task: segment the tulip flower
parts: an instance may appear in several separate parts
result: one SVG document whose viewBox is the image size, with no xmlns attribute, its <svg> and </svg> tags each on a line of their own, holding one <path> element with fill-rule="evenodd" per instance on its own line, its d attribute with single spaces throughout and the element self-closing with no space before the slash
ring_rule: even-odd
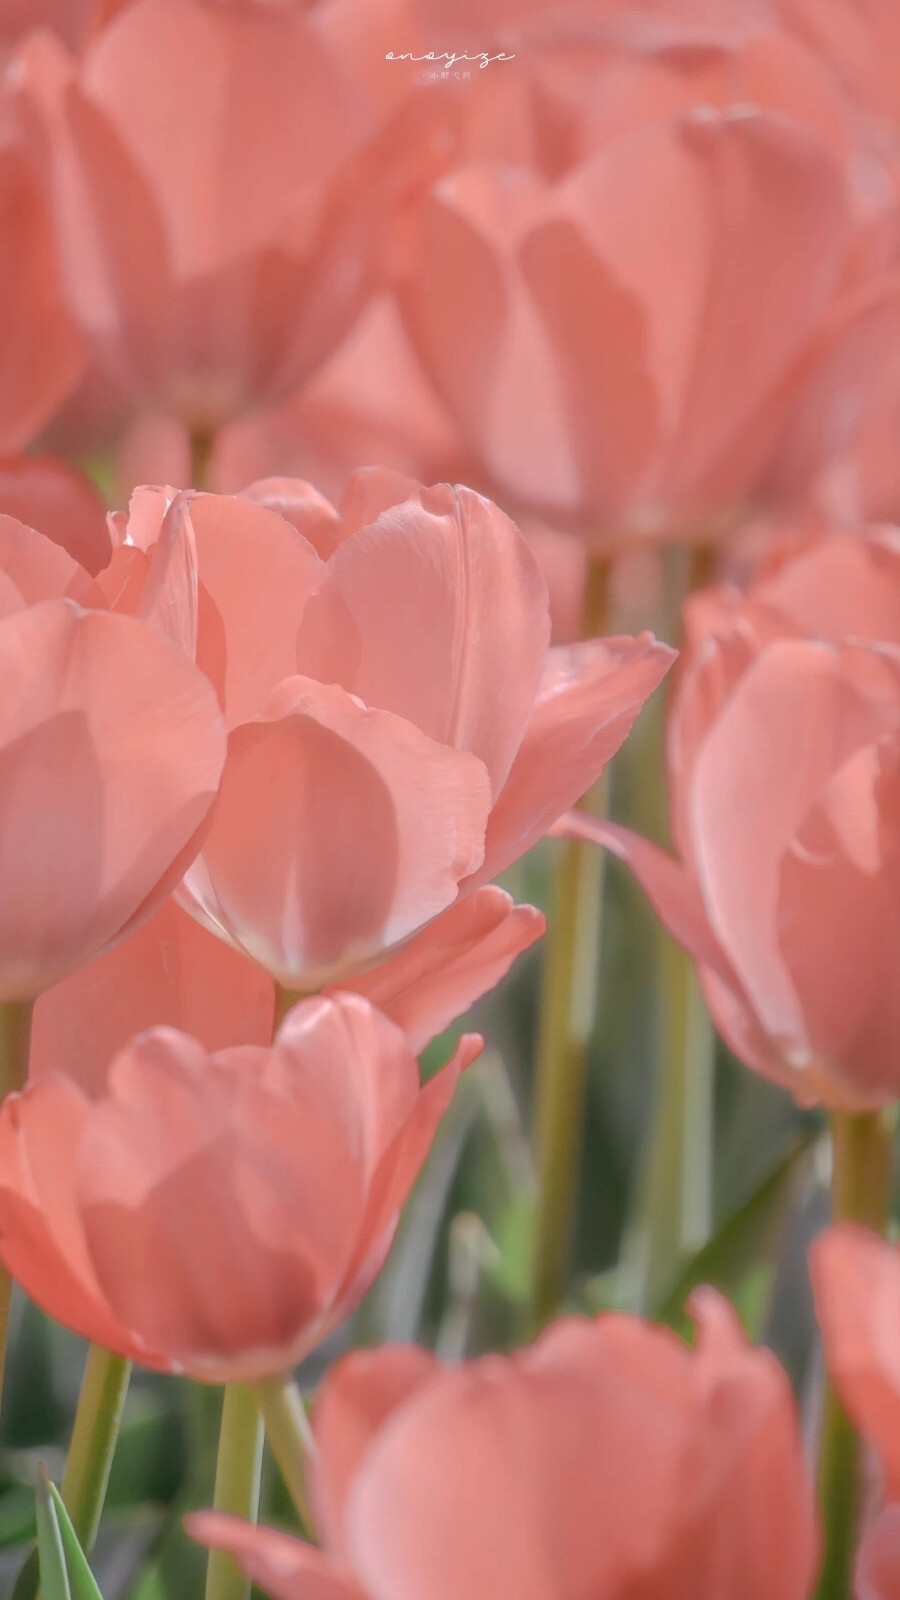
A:
<svg viewBox="0 0 900 1600">
<path fill-rule="evenodd" d="M 482 1047 L 477 1035 L 465 1035 L 449 1065 L 420 1090 L 417 1065 L 403 1033 L 359 996 L 342 995 L 303 1002 L 288 1014 L 272 1047 L 239 1046 L 211 1053 L 185 1033 L 159 1027 L 132 1040 L 112 1062 L 104 1091 L 92 1101 L 65 1075 L 50 1076 L 7 1099 L 0 1114 L 0 1255 L 8 1271 L 49 1314 L 89 1339 L 152 1368 L 215 1383 L 278 1374 L 290 1369 L 348 1314 L 381 1268 L 398 1218 L 460 1071 Z"/>
<path fill-rule="evenodd" d="M 668 760 L 673 835 L 679 860 L 623 828 L 572 817 L 565 829 L 599 840 L 630 863 L 666 926 L 693 956 L 711 1013 L 726 1042 L 743 1061 L 791 1090 L 800 1102 L 859 1110 L 890 1103 L 900 1092 L 896 1044 L 900 1015 L 895 977 L 900 951 L 900 919 L 897 914 L 900 855 L 900 603 L 900 550 L 893 532 L 866 539 L 825 539 L 742 596 L 726 590 L 700 594 L 687 610 L 688 639 L 670 722 Z"/>
<path fill-rule="evenodd" d="M 859 1549 L 855 1577 L 855 1600 L 896 1600 L 900 1592 L 900 1506 L 892 1506 L 883 1511 L 866 1530 Z"/>
<path fill-rule="evenodd" d="M 499 509 L 468 489 L 422 488 L 399 475 L 375 469 L 352 479 L 339 513 L 308 485 L 285 481 L 260 485 L 245 497 L 185 496 L 164 514 L 196 556 L 199 579 L 197 658 L 219 688 L 229 729 L 229 747 L 214 819 L 201 856 L 186 875 L 178 898 L 199 920 L 257 961 L 290 991 L 344 985 L 511 864 L 594 782 L 667 669 L 673 653 L 647 635 L 550 649 L 547 588 L 525 539 Z M 152 539 L 151 501 L 145 497 L 146 537 Z"/>
<path fill-rule="evenodd" d="M 11 454 L 29 444 L 75 387 L 82 373 L 84 357 L 81 339 L 66 306 L 55 253 L 52 220 L 40 180 L 37 154 L 26 134 L 6 83 L 0 95 L 0 453 Z"/>
<path fill-rule="evenodd" d="M 334 45 L 305 7 L 251 3 L 233 7 L 210 0 L 135 0 L 98 27 L 77 60 L 47 33 L 27 41 L 21 52 L 21 88 L 44 133 L 66 293 L 103 377 L 130 407 L 158 406 L 177 415 L 203 438 L 252 405 L 286 395 L 327 357 L 349 328 L 369 291 L 394 210 L 440 156 L 433 135 L 437 102 L 415 103 L 396 120 L 383 124 Z"/>
<path fill-rule="evenodd" d="M 900 1501 L 900 1372 L 891 1343 L 900 1313 L 900 1252 L 877 1235 L 851 1222 L 838 1222 L 816 1237 L 810 1252 L 810 1266 L 817 1316 L 822 1334 L 827 1369 L 844 1406 L 865 1439 L 872 1445 L 882 1463 L 885 1497 L 890 1501 Z"/>
<path fill-rule="evenodd" d="M 692 1354 L 668 1331 L 621 1315 L 559 1321 L 533 1347 L 507 1358 L 491 1355 L 459 1368 L 444 1369 L 422 1349 L 391 1347 L 349 1355 L 328 1374 L 315 1404 L 312 1497 L 323 1549 L 210 1512 L 190 1516 L 187 1528 L 201 1542 L 230 1552 L 252 1579 L 277 1600 L 460 1600 L 493 1600 L 508 1593 L 524 1600 L 573 1600 L 577 1597 L 681 1600 L 807 1600 L 817 1558 L 816 1518 L 787 1377 L 769 1352 L 749 1350 L 730 1307 L 710 1290 L 697 1295 L 698 1342 Z"/>
<path fill-rule="evenodd" d="M 93 485 L 84 476 L 69 465 L 50 456 L 29 455 L 0 460 L 0 515 L 9 516 L 44 535 L 61 546 L 93 577 L 110 562 L 111 550 L 105 507 Z"/>
<path fill-rule="evenodd" d="M 161 1024 L 191 1034 L 210 1052 L 238 1045 L 266 1045 L 271 1041 L 276 999 L 274 981 L 258 966 L 203 928 L 171 899 L 136 933 L 40 996 L 33 1012 L 29 1074 L 30 1082 L 62 1071 L 91 1097 L 103 1091 L 111 1063 L 133 1035 Z M 509 894 L 495 886 L 484 886 L 449 910 L 391 958 L 346 981 L 346 988 L 362 995 L 402 1028 L 415 1054 L 502 980 L 516 958 L 542 935 L 546 919 L 532 906 L 514 904 Z"/>
<path fill-rule="evenodd" d="M 165 579 L 178 546 L 165 532 L 153 558 L 133 550 L 145 567 L 133 594 L 117 615 L 105 608 L 102 588 L 59 545 L 8 517 L 0 517 L 0 672 L 4 686 L 0 722 L 0 874 L 4 883 L 0 915 L 0 1000 L 30 1000 L 139 926 L 170 893 L 196 852 L 216 791 L 224 755 L 223 722 L 210 683 L 172 640 Z"/>
<path fill-rule="evenodd" d="M 594 70 L 546 87 L 533 120 L 556 136 L 549 152 L 515 162 L 480 150 L 432 189 L 397 271 L 397 296 L 419 357 L 468 444 L 504 497 L 572 526 L 601 551 L 625 537 L 711 539 L 752 505 L 778 505 L 797 496 L 853 434 L 891 369 L 900 302 L 889 237 L 896 202 L 876 155 L 860 151 L 832 80 L 798 40 L 758 28 L 731 38 L 695 27 L 678 50 L 678 28 L 629 34 L 623 23 L 618 50 L 608 46 Z M 616 7 L 637 27 L 642 7 Z"/>
</svg>

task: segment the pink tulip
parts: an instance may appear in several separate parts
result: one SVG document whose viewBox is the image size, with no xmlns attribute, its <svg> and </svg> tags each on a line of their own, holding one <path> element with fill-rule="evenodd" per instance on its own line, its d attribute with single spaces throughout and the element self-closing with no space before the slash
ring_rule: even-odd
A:
<svg viewBox="0 0 900 1600">
<path fill-rule="evenodd" d="M 315 17 L 302 6 L 261 3 L 222 5 L 213 0 L 137 0 L 112 11 L 76 61 L 50 34 L 37 35 L 22 48 L 22 89 L 43 128 L 67 294 L 106 381 L 118 390 L 126 404 L 157 404 L 178 414 L 196 433 L 207 435 L 254 403 L 286 395 L 327 357 L 347 330 L 368 293 L 397 210 L 442 154 L 434 132 L 438 102 L 417 102 L 385 124 Z"/>
<path fill-rule="evenodd" d="M 110 561 L 111 545 L 103 502 L 90 481 L 69 465 L 50 456 L 29 455 L 0 461 L 0 514 L 9 516 L 35 529 L 65 549 L 89 575 L 94 576 Z"/>
<path fill-rule="evenodd" d="M 136 550 L 146 568 L 123 615 L 106 610 L 102 587 L 59 545 L 8 517 L 0 517 L 0 659 L 4 689 L 0 719 L 0 872 L 4 885 L 0 915 L 0 999 L 30 998 L 68 975 L 145 921 L 168 895 L 196 853 L 217 788 L 224 756 L 224 733 L 214 691 L 178 646 L 167 584 L 179 547 L 164 534 L 153 559 Z"/>
<path fill-rule="evenodd" d="M 207 931 L 170 899 L 141 930 L 39 997 L 32 1024 L 29 1077 L 31 1082 L 62 1071 L 91 1096 L 103 1091 L 112 1061 L 134 1035 L 159 1024 L 193 1035 L 209 1053 L 239 1045 L 265 1045 L 271 1042 L 276 988 L 266 972 Z M 484 886 L 461 901 L 383 963 L 346 980 L 345 989 L 364 996 L 403 1030 L 415 1054 L 501 981 L 518 955 L 541 936 L 546 920 L 533 906 L 516 906 L 509 895 L 495 886 Z"/>
<path fill-rule="evenodd" d="M 81 340 L 65 305 L 54 246 L 52 221 L 40 181 L 37 155 L 21 121 L 7 80 L 0 94 L 0 453 L 12 454 L 30 443 L 79 381 L 84 359 Z"/>
<path fill-rule="evenodd" d="M 900 1595 L 900 1506 L 891 1506 L 880 1514 L 870 1525 L 864 1534 L 857 1559 L 855 1582 L 855 1600 L 897 1600 Z"/>
<path fill-rule="evenodd" d="M 580 82 L 543 83 L 532 117 L 553 134 L 552 148 L 513 159 L 480 149 L 433 189 L 397 271 L 399 303 L 421 359 L 468 445 L 507 498 L 569 523 L 600 548 L 627 536 L 710 538 L 753 503 L 781 503 L 799 494 L 858 427 L 892 362 L 900 302 L 890 246 L 897 198 L 875 155 L 859 150 L 855 125 L 822 64 L 793 37 L 768 27 L 703 33 L 640 29 L 642 7 L 621 6 L 634 31 L 607 24 L 606 45 Z M 545 25 L 549 48 L 565 39 L 565 23 Z M 603 38 L 603 10 L 589 38 Z"/>
<path fill-rule="evenodd" d="M 743 595 L 714 589 L 695 597 L 687 611 L 688 638 L 669 727 L 668 762 L 675 858 L 624 829 L 572 818 L 568 829 L 597 838 L 629 862 L 666 926 L 694 957 L 705 996 L 720 1032 L 740 1059 L 790 1089 L 800 1101 L 862 1109 L 891 1102 L 900 1092 L 896 1046 L 900 1013 L 895 977 L 900 953 L 900 764 L 900 547 L 892 530 L 862 538 L 827 538 Z"/>
<path fill-rule="evenodd" d="M 196 1039 L 163 1027 L 138 1036 L 115 1057 L 103 1093 L 91 1102 L 68 1076 L 50 1076 L 5 1100 L 0 1116 L 0 1258 L 42 1309 L 79 1333 L 148 1366 L 212 1382 L 280 1373 L 292 1367 L 349 1313 L 382 1266 L 401 1210 L 461 1071 L 482 1047 L 478 1035 L 465 1035 L 448 1067 L 420 1090 L 417 1065 L 402 1032 L 358 996 L 305 1001 L 288 1014 L 271 1049 L 244 1045 L 209 1054 Z"/>
<path fill-rule="evenodd" d="M 354 477 L 338 513 L 311 486 L 286 480 L 259 485 L 243 497 L 185 496 L 172 503 L 145 490 L 131 513 L 153 549 L 161 515 L 176 549 L 195 551 L 199 571 L 197 659 L 218 686 L 230 731 L 229 749 L 212 828 L 178 895 L 194 915 L 293 990 L 344 985 L 516 860 L 594 782 L 664 674 L 673 654 L 647 635 L 548 650 L 547 589 L 525 540 L 500 510 L 468 489 L 424 488 L 377 468 Z M 180 616 L 175 557 L 166 568 L 170 609 Z"/>
<path fill-rule="evenodd" d="M 813 1502 L 787 1378 L 769 1352 L 749 1350 L 732 1312 L 718 1296 L 707 1290 L 697 1296 L 698 1344 L 692 1354 L 669 1332 L 620 1315 L 558 1322 L 533 1348 L 507 1358 L 491 1355 L 457 1369 L 444 1369 L 422 1350 L 391 1346 L 346 1357 L 328 1376 L 315 1406 L 313 1498 L 323 1550 L 211 1512 L 190 1517 L 187 1527 L 202 1542 L 231 1552 L 249 1576 L 278 1600 L 492 1600 L 507 1594 L 522 1600 L 616 1600 L 625 1595 L 640 1600 L 803 1600 L 810 1592 L 818 1553 Z"/>
<path fill-rule="evenodd" d="M 822 1334 L 827 1368 L 841 1401 L 864 1438 L 874 1447 L 883 1467 L 885 1495 L 889 1501 L 900 1501 L 900 1365 L 894 1347 L 895 1330 L 900 1318 L 900 1252 L 873 1233 L 854 1224 L 843 1222 L 832 1225 L 814 1241 L 810 1254 L 810 1267 L 817 1315 Z"/>
</svg>

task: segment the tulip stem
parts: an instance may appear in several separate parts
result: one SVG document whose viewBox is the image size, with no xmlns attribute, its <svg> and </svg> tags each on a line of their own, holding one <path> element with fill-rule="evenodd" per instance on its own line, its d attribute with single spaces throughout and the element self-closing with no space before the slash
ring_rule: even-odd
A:
<svg viewBox="0 0 900 1600">
<path fill-rule="evenodd" d="M 711 1159 L 714 1107 L 715 1034 L 697 982 L 691 957 L 660 929 L 657 946 L 659 958 L 659 1063 L 653 1119 L 635 1217 L 627 1234 L 623 1253 L 630 1290 L 629 1303 L 641 1314 L 652 1315 L 670 1291 L 685 1255 L 696 1251 L 709 1240 L 712 1218 Z"/>
<path fill-rule="evenodd" d="M 248 1384 L 232 1383 L 225 1387 L 221 1418 L 213 1503 L 215 1509 L 255 1522 L 258 1516 L 264 1432 L 253 1389 Z M 207 1600 L 250 1600 L 251 1584 L 227 1553 L 211 1549 L 208 1560 L 205 1594 Z"/>
<path fill-rule="evenodd" d="M 130 1378 L 131 1363 L 93 1343 L 88 1352 L 61 1488 L 61 1494 L 83 1549 L 89 1553 L 94 1543 L 104 1502 Z"/>
<path fill-rule="evenodd" d="M 28 1072 L 33 1001 L 12 1001 L 0 1004 L 0 1100 L 21 1089 L 26 1083 Z M 4 1267 L 0 1266 L 0 1396 L 2 1391 L 6 1357 L 12 1290 L 12 1279 Z"/>
<path fill-rule="evenodd" d="M 311 1532 L 313 1528 L 306 1485 L 307 1463 L 314 1453 L 315 1447 L 300 1390 L 295 1381 L 288 1377 L 260 1379 L 252 1386 L 256 1401 L 265 1424 L 266 1437 L 299 1516 L 304 1531 Z"/>
<path fill-rule="evenodd" d="M 556 1312 L 564 1294 L 572 1237 L 582 1136 L 587 1057 L 596 1022 L 605 852 L 578 840 L 560 844 L 548 933 L 545 941 L 540 1016 L 536 1055 L 535 1141 L 538 1182 L 530 1299 L 530 1329 L 536 1333 Z M 608 611 L 608 564 L 597 557 L 588 569 L 582 629 L 585 638 L 604 630 Z M 602 778 L 582 804 L 596 815 L 605 810 L 607 786 Z"/>
<path fill-rule="evenodd" d="M 214 435 L 203 431 L 196 431 L 191 434 L 190 442 L 191 458 L 191 487 L 196 491 L 207 491 L 210 465 L 214 443 Z"/>
<path fill-rule="evenodd" d="M 861 1443 L 831 1384 L 826 1382 L 819 1453 L 819 1491 L 825 1534 L 825 1556 L 815 1600 L 844 1600 L 850 1595 L 861 1497 L 862 1461 Z M 832 1161 L 832 1207 L 834 1219 L 852 1221 L 884 1234 L 888 1224 L 891 1192 L 892 1137 L 889 1123 L 884 1113 L 853 1114 L 837 1112 L 831 1116 Z"/>
</svg>

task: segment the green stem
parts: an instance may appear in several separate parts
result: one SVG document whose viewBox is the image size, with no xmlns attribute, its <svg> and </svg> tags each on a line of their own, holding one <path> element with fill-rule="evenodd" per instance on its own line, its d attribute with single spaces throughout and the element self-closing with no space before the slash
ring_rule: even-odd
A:
<svg viewBox="0 0 900 1600">
<path fill-rule="evenodd" d="M 295 1381 L 287 1377 L 261 1379 L 252 1386 L 254 1395 L 265 1424 L 266 1437 L 304 1529 L 309 1533 L 313 1527 L 306 1486 L 307 1463 L 315 1449 L 301 1393 Z"/>
<path fill-rule="evenodd" d="M 862 1471 L 861 1442 L 830 1383 L 826 1383 L 820 1444 L 818 1484 L 825 1534 L 825 1556 L 815 1600 L 849 1600 L 861 1503 Z M 834 1220 L 850 1220 L 885 1234 L 889 1217 L 891 1182 L 892 1144 L 890 1125 L 884 1113 L 863 1114 L 833 1113 L 831 1120 L 832 1150 L 832 1205 Z"/>
<path fill-rule="evenodd" d="M 263 1428 L 253 1390 L 247 1384 L 233 1383 L 226 1387 L 223 1400 L 213 1502 L 215 1509 L 255 1522 L 258 1515 L 263 1443 Z M 250 1600 L 251 1583 L 240 1571 L 232 1558 L 223 1552 L 211 1550 L 209 1554 L 205 1592 L 206 1600 Z"/>
<path fill-rule="evenodd" d="M 27 1080 L 29 1060 L 33 1001 L 11 1001 L 0 1004 L 0 1100 L 21 1089 Z M 0 1397 L 2 1393 L 5 1368 L 12 1289 L 12 1279 L 4 1267 L 0 1266 Z"/>
<path fill-rule="evenodd" d="M 61 1487 L 61 1494 L 83 1549 L 88 1553 L 93 1546 L 103 1507 L 132 1367 L 127 1360 L 96 1345 L 90 1345 Z"/>
<path fill-rule="evenodd" d="M 537 1331 L 554 1315 L 563 1297 L 569 1263 L 582 1139 L 587 1057 L 596 1022 L 605 853 L 594 845 L 568 840 L 560 846 L 548 932 L 545 942 L 540 1015 L 536 1055 L 535 1139 L 538 1180 L 529 1314 L 532 1333 Z M 589 568 L 583 617 L 585 637 L 603 629 L 608 609 L 608 566 L 596 559 Z M 597 814 L 605 810 L 607 786 L 603 778 L 583 804 Z"/>
<path fill-rule="evenodd" d="M 273 1035 L 278 1031 L 287 1014 L 294 1006 L 307 997 L 304 991 L 297 991 L 286 988 L 276 982 L 275 991 L 275 1006 L 273 1022 Z"/>
<path fill-rule="evenodd" d="M 191 487 L 197 491 L 205 491 L 208 485 L 209 471 L 215 439 L 214 434 L 194 431 L 191 435 L 190 443 L 191 455 Z"/>
<path fill-rule="evenodd" d="M 691 957 L 668 936 L 660 932 L 658 947 L 660 967 L 659 1071 L 652 1129 L 636 1212 L 624 1247 L 625 1277 L 630 1287 L 629 1301 L 639 1313 L 650 1314 L 664 1300 L 685 1255 L 699 1249 L 710 1236 L 712 1219 L 711 1168 L 714 1104 L 715 1034 L 699 989 Z"/>
</svg>

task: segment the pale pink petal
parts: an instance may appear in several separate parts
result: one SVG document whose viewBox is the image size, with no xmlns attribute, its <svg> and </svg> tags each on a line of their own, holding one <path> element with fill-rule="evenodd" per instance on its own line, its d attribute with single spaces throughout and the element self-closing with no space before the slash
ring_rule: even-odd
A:
<svg viewBox="0 0 900 1600">
<path fill-rule="evenodd" d="M 543 934 L 546 919 L 532 906 L 515 906 L 509 894 L 494 886 L 485 886 L 454 905 L 385 960 L 349 981 L 348 987 L 365 996 L 402 1026 L 416 1053 L 483 995 L 500 983 L 517 957 Z"/>
<path fill-rule="evenodd" d="M 835 1224 L 817 1237 L 810 1250 L 809 1265 L 828 1371 L 847 1411 L 883 1460 L 889 1499 L 900 1497 L 900 1355 L 894 1334 L 900 1318 L 900 1255 L 895 1248 L 863 1228 L 845 1222 Z"/>
<path fill-rule="evenodd" d="M 194 1512 L 185 1518 L 185 1530 L 201 1544 L 231 1554 L 249 1578 L 275 1600 L 366 1600 L 358 1585 L 323 1553 L 296 1538 L 216 1512 Z"/>
<path fill-rule="evenodd" d="M 303 674 L 340 685 L 366 702 L 403 716 L 439 742 L 477 755 L 488 769 L 496 796 L 506 779 L 538 689 L 549 633 L 547 591 L 533 556 L 514 524 L 496 507 L 473 492 L 444 485 L 419 493 L 381 513 L 375 521 L 340 546 L 318 591 L 305 610 L 298 640 L 297 667 Z"/>
<path fill-rule="evenodd" d="M 36 994 L 97 954 L 162 902 L 195 851 L 216 790 L 225 746 L 221 721 L 210 684 L 170 644 L 133 619 L 80 610 L 69 601 L 50 601 L 7 618 L 0 626 L 0 659 L 6 691 L 0 725 L 0 851 L 4 892 L 0 931 L 0 992 L 7 997 Z"/>
<path fill-rule="evenodd" d="M 233 730 L 213 823 L 197 873 L 188 873 L 185 888 L 215 924 L 289 988 L 317 986 L 408 936 L 455 900 L 458 883 L 481 861 L 490 794 L 486 769 L 473 757 L 436 744 L 399 716 L 366 708 L 342 690 L 298 678 L 284 684 L 262 719 Z"/>
<path fill-rule="evenodd" d="M 274 984 L 261 969 L 208 932 L 170 899 L 148 922 L 131 937 L 40 996 L 33 1015 L 29 1076 L 32 1082 L 56 1071 L 74 1079 L 87 1094 L 98 1094 L 105 1086 L 109 1064 L 133 1035 L 160 1024 L 190 1032 L 210 1051 L 241 1044 L 266 1045 L 271 1040 L 274 1009 Z"/>
<path fill-rule="evenodd" d="M 855 1600 L 900 1600 L 900 1505 L 885 1508 L 864 1531 L 858 1553 L 855 1574 Z"/>
<path fill-rule="evenodd" d="M 110 554 L 110 542 L 105 522 L 105 509 L 99 495 L 89 480 L 68 464 L 50 456 L 30 455 L 0 462 L 0 511 L 27 524 L 62 546 L 89 575 L 94 576 L 107 564 Z"/>
<path fill-rule="evenodd" d="M 319 1389 L 313 1409 L 313 1424 L 317 1449 L 313 1478 L 313 1490 L 317 1525 L 327 1548 L 338 1554 L 344 1548 L 343 1521 L 349 1495 L 366 1451 L 391 1413 L 401 1407 L 414 1392 L 442 1371 L 435 1356 L 418 1346 L 384 1346 L 378 1349 L 352 1352 L 330 1369 L 326 1383 Z"/>
<path fill-rule="evenodd" d="M 624 741 L 646 700 L 661 682 L 675 654 L 646 633 L 636 638 L 596 640 L 550 651 L 545 682 L 506 783 L 491 813 L 484 864 L 474 880 L 480 883 L 497 875 L 533 845 L 593 784 Z"/>
<path fill-rule="evenodd" d="M 191 497 L 186 507 L 194 531 L 200 580 L 225 633 L 225 710 L 230 728 L 254 716 L 280 681 L 296 673 L 296 640 L 305 607 L 327 571 L 310 542 L 274 510 L 237 497 L 202 495 Z M 214 623 L 201 617 L 200 651 L 209 646 L 204 636 Z"/>
</svg>

